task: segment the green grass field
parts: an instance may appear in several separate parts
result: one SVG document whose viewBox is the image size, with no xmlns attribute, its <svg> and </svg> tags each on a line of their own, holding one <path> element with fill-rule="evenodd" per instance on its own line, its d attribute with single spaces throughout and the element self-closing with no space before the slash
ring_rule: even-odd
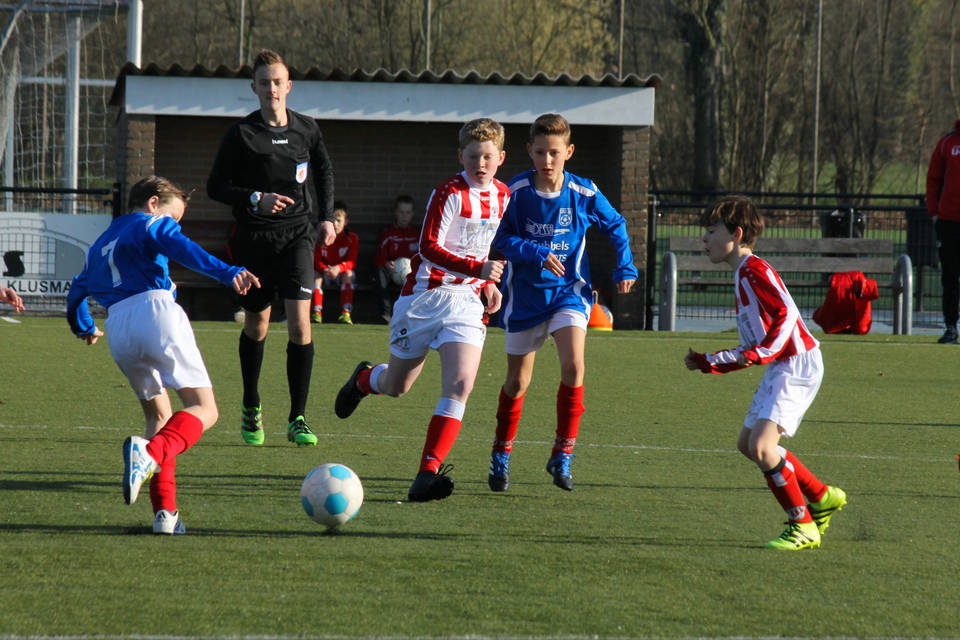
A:
<svg viewBox="0 0 960 640">
<path fill-rule="evenodd" d="M 784 517 L 757 470 L 735 450 L 735 441 L 760 369 L 713 377 L 686 371 L 681 360 L 688 346 L 701 350 L 735 346 L 736 334 L 590 333 L 587 348 L 586 410 L 576 451 L 574 492 L 560 492 L 543 469 L 552 439 L 558 369 L 552 345 L 542 350 L 514 452 L 511 490 L 493 495 L 485 484 L 497 396 L 504 372 L 503 333 L 492 330 L 461 435 L 448 461 L 455 465 L 456 490 L 448 500 L 417 505 L 404 501 L 438 392 L 440 363 L 434 353 L 413 391 L 402 399 L 369 398 L 347 422 L 333 416 L 334 394 L 359 358 L 382 360 L 387 353 L 386 327 L 325 325 L 314 328 L 317 353 L 308 419 L 321 438 L 318 448 L 295 448 L 286 439 L 285 327 L 276 324 L 267 345 L 262 384 L 267 441 L 261 449 L 242 445 L 238 432 L 237 324 L 200 322 L 194 326 L 217 392 L 222 420 L 178 461 L 179 504 L 189 535 L 165 538 L 148 534 L 152 518 L 146 493 L 134 506 L 124 506 L 120 488 L 122 440 L 143 430 L 140 409 L 103 343 L 88 348 L 73 337 L 62 319 L 25 317 L 0 327 L 0 639 L 34 636 L 347 638 L 487 637 L 957 637 L 960 487 L 956 383 L 960 349 L 933 344 L 931 336 L 825 337 L 825 384 L 790 448 L 824 481 L 846 489 L 850 504 L 834 518 L 821 549 L 794 553 L 764 550 L 763 543 L 781 532 Z M 357 517 L 331 536 L 302 514 L 299 484 L 311 467 L 341 461 L 363 479 L 367 498 Z"/>
</svg>

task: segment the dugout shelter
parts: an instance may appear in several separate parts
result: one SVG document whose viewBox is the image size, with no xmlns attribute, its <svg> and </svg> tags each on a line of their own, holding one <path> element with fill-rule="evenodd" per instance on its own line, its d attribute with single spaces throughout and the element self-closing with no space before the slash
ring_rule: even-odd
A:
<svg viewBox="0 0 960 640">
<path fill-rule="evenodd" d="M 457 133 L 462 122 L 487 115 L 502 123 L 506 130 L 506 160 L 497 177 L 504 181 L 531 166 L 525 148 L 529 124 L 541 113 L 561 112 L 571 123 L 576 151 L 566 169 L 592 180 L 625 217 L 640 277 L 632 294 L 615 295 L 612 280 L 612 246 L 600 233 L 588 239 L 594 285 L 610 301 L 616 329 L 643 329 L 643 287 L 646 274 L 647 208 L 650 144 L 658 76 L 569 76 L 480 74 L 387 72 L 291 70 L 292 88 L 287 107 L 317 119 L 335 169 L 335 196 L 350 206 L 349 226 L 360 238 L 355 319 L 368 322 L 379 316 L 374 294 L 366 292 L 372 277 L 372 257 L 377 231 L 392 222 L 392 204 L 397 194 L 410 194 L 415 200 L 415 223 L 420 224 L 431 189 L 459 170 L 456 159 Z M 129 63 L 121 69 L 110 102 L 118 109 L 117 170 L 123 198 L 136 179 L 151 173 L 162 174 L 192 193 L 183 231 L 211 252 L 224 258 L 229 229 L 233 221 L 229 208 L 207 198 L 205 184 L 221 139 L 232 123 L 259 107 L 251 88 L 252 68 L 159 67 L 151 64 L 143 68 Z M 231 292 L 189 272 L 173 271 L 181 286 L 178 298 L 192 319 L 224 319 L 232 316 Z"/>
</svg>

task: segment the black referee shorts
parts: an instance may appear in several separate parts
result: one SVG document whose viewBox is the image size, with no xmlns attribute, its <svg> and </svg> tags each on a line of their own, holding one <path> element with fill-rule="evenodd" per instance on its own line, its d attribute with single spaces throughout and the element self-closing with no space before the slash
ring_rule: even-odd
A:
<svg viewBox="0 0 960 640">
<path fill-rule="evenodd" d="M 251 288 L 248 294 L 239 297 L 240 306 L 251 312 L 259 312 L 271 305 L 276 295 L 284 299 L 302 300 L 311 299 L 314 285 L 313 257 L 316 240 L 316 231 L 312 224 L 306 222 L 277 228 L 251 229 L 239 224 L 229 241 L 230 252 L 235 263 L 246 268 L 260 279 L 261 288 Z"/>
</svg>

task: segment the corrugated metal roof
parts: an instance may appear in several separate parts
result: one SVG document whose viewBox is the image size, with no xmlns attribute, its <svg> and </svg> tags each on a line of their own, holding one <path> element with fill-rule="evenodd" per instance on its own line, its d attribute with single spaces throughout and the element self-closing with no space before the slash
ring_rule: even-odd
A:
<svg viewBox="0 0 960 640">
<path fill-rule="evenodd" d="M 437 73 L 429 70 L 416 73 L 404 69 L 394 73 L 382 68 L 371 72 L 362 70 L 346 71 L 341 69 L 323 70 L 314 67 L 302 72 L 291 66 L 289 75 L 293 81 L 323 81 L 397 83 L 492 85 L 588 87 L 619 87 L 630 88 L 657 87 L 662 79 L 655 73 L 643 78 L 633 73 L 621 78 L 609 73 L 602 76 L 583 75 L 576 77 L 563 73 L 553 76 L 541 72 L 531 76 L 519 72 L 506 76 L 498 72 L 483 75 L 476 71 L 462 73 L 452 70 Z M 245 65 L 239 68 L 231 68 L 221 65 L 212 70 L 199 64 L 188 70 L 177 63 L 165 68 L 152 63 L 141 69 L 128 61 L 121 69 L 110 102 L 111 106 L 119 103 L 125 83 L 125 77 L 129 75 L 170 77 L 225 78 L 253 78 L 252 67 Z"/>
</svg>

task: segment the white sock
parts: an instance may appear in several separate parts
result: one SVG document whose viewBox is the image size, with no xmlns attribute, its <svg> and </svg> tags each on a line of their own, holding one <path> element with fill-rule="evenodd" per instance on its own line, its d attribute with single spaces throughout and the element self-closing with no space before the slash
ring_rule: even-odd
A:
<svg viewBox="0 0 960 640">
<path fill-rule="evenodd" d="M 369 383 L 372 390 L 376 393 L 381 393 L 381 389 L 379 387 L 378 382 L 380 375 L 388 369 L 388 365 L 384 363 L 373 366 L 370 374 Z"/>
</svg>

